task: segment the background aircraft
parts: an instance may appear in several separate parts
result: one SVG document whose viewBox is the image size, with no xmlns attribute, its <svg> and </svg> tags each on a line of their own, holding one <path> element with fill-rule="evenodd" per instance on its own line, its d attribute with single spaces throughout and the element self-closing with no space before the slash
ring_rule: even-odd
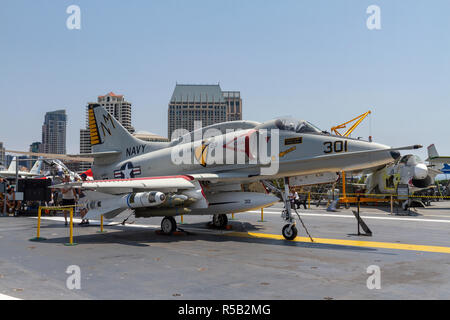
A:
<svg viewBox="0 0 450 320">
<path fill-rule="evenodd" d="M 63 177 L 67 175 L 70 177 L 71 181 L 82 180 L 82 175 L 86 175 L 86 180 L 93 180 L 92 170 L 90 169 L 84 172 L 80 173 L 75 172 L 70 170 L 61 160 L 57 159 L 45 159 L 44 162 L 49 165 L 51 169 L 43 174 L 42 178 L 51 178 L 54 183 L 60 183 Z"/>
<path fill-rule="evenodd" d="M 18 170 L 18 173 L 17 171 L 19 177 L 32 177 L 39 176 L 40 174 L 42 163 L 42 159 L 38 159 L 35 163 L 32 168 L 28 173 L 28 171 Z M 0 171 L 0 176 L 5 178 L 9 178 L 16 177 L 16 170 L 17 160 L 15 156 L 11 161 L 10 165 L 7 170 L 4 170 Z"/>
<path fill-rule="evenodd" d="M 366 193 L 371 194 L 377 194 L 381 193 L 392 194 L 396 194 L 399 183 L 408 185 L 411 193 L 426 189 L 434 185 L 436 176 L 442 172 L 444 161 L 449 161 L 450 157 L 440 157 L 437 152 L 434 144 L 428 147 L 428 159 L 429 165 L 426 165 L 424 161 L 419 157 L 415 155 L 409 154 L 402 157 L 393 163 L 384 166 L 367 175 L 366 183 Z"/>
<path fill-rule="evenodd" d="M 93 153 L 86 156 L 94 158 L 93 171 L 96 180 L 69 184 L 73 187 L 85 189 L 87 196 L 81 200 L 89 210 L 86 219 L 95 218 L 103 215 L 107 218 L 112 218 L 127 209 L 133 209 L 137 217 L 164 216 L 161 225 L 163 232 L 170 233 L 176 229 L 174 216 L 183 214 L 198 215 L 212 215 L 215 226 L 227 225 L 227 214 L 241 212 L 264 207 L 279 201 L 278 197 L 270 194 L 246 192 L 241 191 L 241 184 L 285 177 L 284 191 L 279 193 L 287 204 L 289 191 L 288 177 L 315 173 L 359 170 L 388 163 L 400 157 L 398 150 L 421 148 L 417 146 L 393 148 L 377 143 L 332 135 L 324 132 L 306 121 L 289 119 L 277 119 L 263 123 L 241 122 L 246 128 L 223 134 L 223 128 L 235 125 L 231 123 L 215 125 L 185 135 L 169 143 L 145 142 L 134 138 L 101 105 L 91 105 L 88 112 Z M 298 234 L 290 207 L 286 204 L 283 216 L 287 223 L 283 228 L 282 233 L 286 239 L 293 239 Z M 172 159 L 174 154 L 190 155 L 188 163 L 178 163 Z M 220 159 L 229 160 L 229 151 L 232 151 L 234 161 L 218 163 Z M 267 162 L 257 155 L 271 155 Z M 66 188 L 68 184 L 59 184 L 57 188 Z M 235 159 L 245 159 L 244 163 L 238 163 Z M 272 166 L 276 166 L 278 170 L 271 172 Z M 216 129 L 215 134 L 210 134 L 211 129 Z M 190 139 L 197 136 L 201 138 Z"/>
<path fill-rule="evenodd" d="M 450 165 L 449 167 L 450 160 L 450 156 L 439 156 L 439 154 L 434 144 L 432 144 L 427 148 L 428 150 L 428 157 L 426 161 L 430 162 L 429 163 L 429 167 L 433 168 L 434 169 L 439 170 L 443 173 L 446 174 L 450 173 Z"/>
</svg>

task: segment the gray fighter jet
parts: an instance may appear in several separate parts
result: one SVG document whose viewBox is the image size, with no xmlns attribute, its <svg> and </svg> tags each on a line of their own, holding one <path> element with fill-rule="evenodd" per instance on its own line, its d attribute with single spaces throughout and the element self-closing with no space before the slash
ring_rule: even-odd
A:
<svg viewBox="0 0 450 320">
<path fill-rule="evenodd" d="M 288 177 L 309 174 L 358 170 L 387 164 L 400 158 L 399 150 L 421 148 L 417 145 L 399 148 L 392 148 L 382 144 L 338 136 L 330 135 L 304 120 L 278 119 L 262 123 L 243 121 L 228 122 L 214 125 L 183 134 L 170 142 L 145 142 L 134 137 L 100 105 L 91 105 L 89 109 L 89 122 L 93 154 L 84 155 L 94 159 L 93 167 L 94 181 L 69 183 L 73 187 L 82 188 L 87 196 L 81 199 L 88 210 L 87 219 L 97 218 L 102 215 L 106 218 L 111 218 L 126 210 L 134 210 L 135 217 L 163 217 L 161 227 L 163 232 L 170 233 L 176 229 L 175 215 L 213 215 L 213 223 L 220 228 L 227 224 L 227 214 L 248 211 L 268 206 L 280 200 L 273 194 L 242 192 L 241 183 L 262 182 L 269 186 L 268 180 L 284 178 L 285 182 L 284 190 L 279 192 L 287 205 L 289 190 Z M 298 234 L 289 204 L 285 208 L 282 217 L 287 221 L 282 231 L 284 238 L 291 240 Z M 55 187 L 67 187 L 66 183 Z"/>
</svg>

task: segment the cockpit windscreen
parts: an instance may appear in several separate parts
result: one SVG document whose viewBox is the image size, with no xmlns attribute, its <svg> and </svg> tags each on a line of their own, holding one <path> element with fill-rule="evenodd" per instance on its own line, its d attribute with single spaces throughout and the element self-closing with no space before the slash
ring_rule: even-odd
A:
<svg viewBox="0 0 450 320">
<path fill-rule="evenodd" d="M 283 119 L 279 119 L 275 120 L 275 125 L 279 130 L 283 130 L 290 131 L 298 133 L 319 133 L 323 132 L 319 128 L 307 121 L 303 120 L 298 120 L 289 118 L 285 118 Z"/>
</svg>

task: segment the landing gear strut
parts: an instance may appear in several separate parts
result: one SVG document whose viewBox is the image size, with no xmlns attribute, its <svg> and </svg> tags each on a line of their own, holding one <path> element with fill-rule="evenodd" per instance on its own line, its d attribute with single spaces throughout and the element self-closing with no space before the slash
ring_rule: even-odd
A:
<svg viewBox="0 0 450 320">
<path fill-rule="evenodd" d="M 226 214 L 216 214 L 214 215 L 213 216 L 213 223 L 214 227 L 219 228 L 225 228 L 228 224 L 228 219 Z"/>
<path fill-rule="evenodd" d="M 171 234 L 176 231 L 177 227 L 176 221 L 173 217 L 169 216 L 162 219 L 161 226 L 162 232 L 165 234 Z"/>
<path fill-rule="evenodd" d="M 285 205 L 285 209 L 282 215 L 282 216 L 287 223 L 283 228 L 282 231 L 283 236 L 288 240 L 292 240 L 296 237 L 298 232 L 296 227 L 294 217 L 293 219 L 292 212 L 291 203 L 289 197 L 290 190 L 289 189 L 289 178 L 285 177 L 284 180 L 284 184 L 285 188 L 284 193 L 282 192 L 281 194 Z"/>
<path fill-rule="evenodd" d="M 284 192 L 276 187 L 268 181 L 263 181 L 265 187 L 271 190 L 280 194 L 284 203 L 285 208 L 282 213 L 282 219 L 288 223 L 282 228 L 282 234 L 286 240 L 293 240 L 297 237 L 298 232 L 295 221 L 292 215 L 292 211 L 291 204 L 289 197 L 289 178 L 285 177 L 284 180 L 284 188 L 285 188 Z"/>
</svg>

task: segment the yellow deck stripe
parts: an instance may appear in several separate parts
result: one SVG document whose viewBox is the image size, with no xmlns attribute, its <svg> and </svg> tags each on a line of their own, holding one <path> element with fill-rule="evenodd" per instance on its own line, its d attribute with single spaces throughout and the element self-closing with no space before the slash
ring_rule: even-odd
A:
<svg viewBox="0 0 450 320">
<path fill-rule="evenodd" d="M 353 240 L 337 239 L 317 238 L 313 238 L 314 243 L 361 247 L 374 248 L 379 248 L 400 250 L 419 251 L 425 252 L 446 253 L 450 253 L 450 247 L 435 246 L 421 245 L 409 244 L 393 243 L 383 242 L 363 241 Z M 249 233 L 239 232 L 233 232 L 225 235 L 230 236 L 252 238 L 261 238 L 279 240 L 285 240 L 283 236 L 281 235 L 259 233 L 247 232 Z M 311 240 L 307 237 L 297 237 L 292 241 L 300 242 L 304 242 L 311 243 Z"/>
</svg>

